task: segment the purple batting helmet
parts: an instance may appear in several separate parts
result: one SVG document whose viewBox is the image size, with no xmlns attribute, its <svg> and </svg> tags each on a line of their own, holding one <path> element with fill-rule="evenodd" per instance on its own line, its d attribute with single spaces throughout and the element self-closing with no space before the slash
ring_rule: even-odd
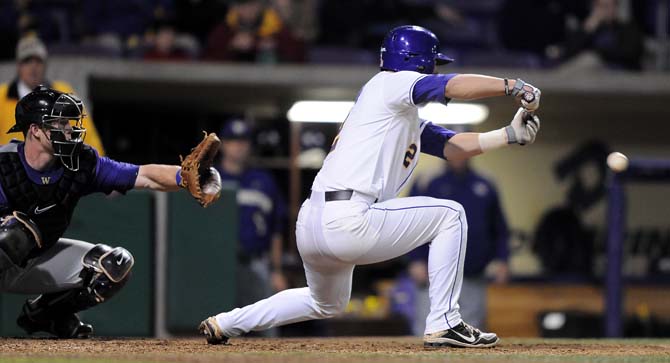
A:
<svg viewBox="0 0 670 363">
<path fill-rule="evenodd" d="M 431 75 L 434 71 L 435 64 L 439 65 L 446 64 L 453 62 L 454 60 L 439 52 L 439 41 L 435 35 L 429 30 L 419 26 L 409 25 L 404 25 L 392 29 L 384 38 L 380 52 L 380 69 L 394 71 L 408 70 Z"/>
</svg>

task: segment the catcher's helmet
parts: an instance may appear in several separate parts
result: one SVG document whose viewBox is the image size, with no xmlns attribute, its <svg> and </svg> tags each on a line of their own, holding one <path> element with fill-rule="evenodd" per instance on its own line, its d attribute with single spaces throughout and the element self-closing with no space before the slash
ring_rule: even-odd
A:
<svg viewBox="0 0 670 363">
<path fill-rule="evenodd" d="M 439 65 L 446 64 L 453 62 L 454 60 L 439 52 L 439 41 L 435 35 L 429 30 L 419 26 L 409 25 L 404 25 L 392 29 L 385 37 L 382 44 L 380 52 L 380 68 L 384 70 L 397 71 L 408 70 L 431 75 L 434 71 L 435 64 Z"/>
<path fill-rule="evenodd" d="M 15 111 L 15 125 L 6 133 L 21 132 L 25 135 L 32 124 L 36 124 L 45 130 L 50 132 L 50 140 L 54 150 L 54 156 L 59 157 L 64 166 L 71 170 L 76 171 L 79 167 L 79 155 L 84 139 L 86 131 L 82 126 L 82 122 L 84 115 L 82 102 L 76 96 L 50 89 L 43 86 L 39 86 L 30 93 L 21 99 L 17 104 Z"/>
</svg>

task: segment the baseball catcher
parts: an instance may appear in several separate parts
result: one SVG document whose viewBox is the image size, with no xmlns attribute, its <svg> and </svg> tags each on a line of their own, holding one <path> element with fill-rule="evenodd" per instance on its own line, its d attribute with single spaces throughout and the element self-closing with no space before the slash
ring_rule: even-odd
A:
<svg viewBox="0 0 670 363">
<path fill-rule="evenodd" d="M 76 96 L 40 86 L 19 101 L 15 111 L 15 124 L 7 133 L 22 132 L 26 142 L 12 142 L 0 147 L 0 223 L 0 292 L 42 294 L 26 301 L 16 323 L 28 333 L 46 332 L 61 338 L 85 338 L 93 334 L 93 327 L 80 321 L 76 313 L 102 303 L 111 298 L 123 287 L 130 277 L 135 258 L 124 248 L 63 238 L 79 199 L 89 194 L 100 192 L 108 194 L 114 191 L 124 193 L 134 188 L 176 192 L 181 187 L 186 188 L 202 206 L 206 206 L 218 198 L 221 186 L 219 174 L 211 166 L 212 155 L 218 144 L 218 139 L 209 136 L 183 160 L 183 167 L 167 165 L 134 165 L 99 156 L 96 150 L 84 143 L 86 130 L 82 128 L 83 104 Z"/>
</svg>

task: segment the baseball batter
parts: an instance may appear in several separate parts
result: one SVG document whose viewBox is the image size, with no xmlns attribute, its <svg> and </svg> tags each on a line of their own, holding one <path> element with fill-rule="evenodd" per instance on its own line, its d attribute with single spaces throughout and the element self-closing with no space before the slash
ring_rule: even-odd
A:
<svg viewBox="0 0 670 363">
<path fill-rule="evenodd" d="M 356 265 L 377 263 L 400 256 L 423 244 L 430 243 L 428 267 L 431 310 L 427 317 L 424 344 L 431 346 L 492 347 L 500 341 L 495 334 L 483 332 L 461 320 L 458 304 L 466 250 L 467 220 L 462 206 L 454 201 L 422 197 L 395 198 L 410 178 L 422 152 L 450 160 L 463 159 L 510 144 L 532 144 L 540 125 L 538 118 L 528 113 L 539 108 L 540 90 L 524 82 L 477 75 L 455 74 L 434 74 L 435 66 L 453 61 L 439 52 L 439 43 L 432 31 L 416 26 L 402 26 L 389 31 L 381 47 L 381 70 L 363 86 L 313 184 L 310 198 L 302 204 L 296 226 L 297 245 L 304 264 L 308 287 L 286 290 L 254 304 L 210 317 L 199 325 L 209 344 L 225 343 L 230 337 L 300 321 L 333 317 L 344 311 L 350 298 L 353 271 Z M 509 94 L 520 98 L 522 107 L 518 109 L 509 126 L 485 133 L 455 133 L 419 118 L 417 107 L 430 101 L 446 103 L 451 99 L 469 100 Z"/>
<path fill-rule="evenodd" d="M 123 193 L 134 188 L 164 191 L 176 191 L 181 186 L 191 189 L 183 180 L 199 177 L 189 167 L 196 151 L 200 151 L 207 138 L 185 160 L 181 167 L 168 165 L 134 165 L 99 156 L 96 150 L 83 143 L 85 132 L 81 125 L 84 115 L 82 102 L 73 95 L 40 86 L 19 101 L 16 107 L 15 124 L 8 133 L 22 132 L 26 142 L 12 142 L 0 147 L 0 241 L 0 292 L 42 295 L 26 301 L 16 323 L 28 333 L 45 332 L 60 338 L 84 338 L 93 334 L 93 327 L 80 321 L 76 313 L 102 303 L 113 297 L 128 281 L 134 261 L 133 257 L 125 248 L 61 238 L 68 227 L 79 198 L 95 192 L 109 193 L 116 191 Z M 220 176 L 216 170 L 208 168 L 207 175 L 203 174 L 202 188 L 207 195 L 192 194 L 208 203 L 217 198 L 220 192 Z M 209 150 L 216 152 L 219 143 L 213 142 Z"/>
</svg>

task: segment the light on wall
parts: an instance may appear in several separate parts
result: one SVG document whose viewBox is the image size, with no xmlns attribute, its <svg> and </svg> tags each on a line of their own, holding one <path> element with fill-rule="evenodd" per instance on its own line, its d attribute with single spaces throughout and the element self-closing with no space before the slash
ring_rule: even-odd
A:
<svg viewBox="0 0 670 363">
<path fill-rule="evenodd" d="M 298 101 L 294 103 L 287 113 L 287 117 L 290 122 L 303 122 L 326 123 L 340 123 L 344 121 L 353 105 L 355 103 L 351 101 L 320 101 L 307 100 L 303 101 Z"/>
<path fill-rule="evenodd" d="M 431 103 L 419 108 L 419 117 L 430 121 L 436 124 L 478 124 L 484 122 L 487 118 L 489 114 L 489 109 L 486 105 L 473 103 L 461 103 L 453 102 L 446 105 L 435 103 Z M 326 101 L 304 100 L 295 102 L 287 113 L 287 117 L 290 122 L 336 123 L 340 123 L 344 121 L 354 103 L 351 101 Z"/>
<path fill-rule="evenodd" d="M 437 124 L 464 124 L 473 125 L 482 123 L 489 117 L 489 109 L 486 105 L 474 103 L 461 103 L 451 102 L 447 105 L 436 103 L 431 103 L 419 108 L 419 117 Z"/>
</svg>

